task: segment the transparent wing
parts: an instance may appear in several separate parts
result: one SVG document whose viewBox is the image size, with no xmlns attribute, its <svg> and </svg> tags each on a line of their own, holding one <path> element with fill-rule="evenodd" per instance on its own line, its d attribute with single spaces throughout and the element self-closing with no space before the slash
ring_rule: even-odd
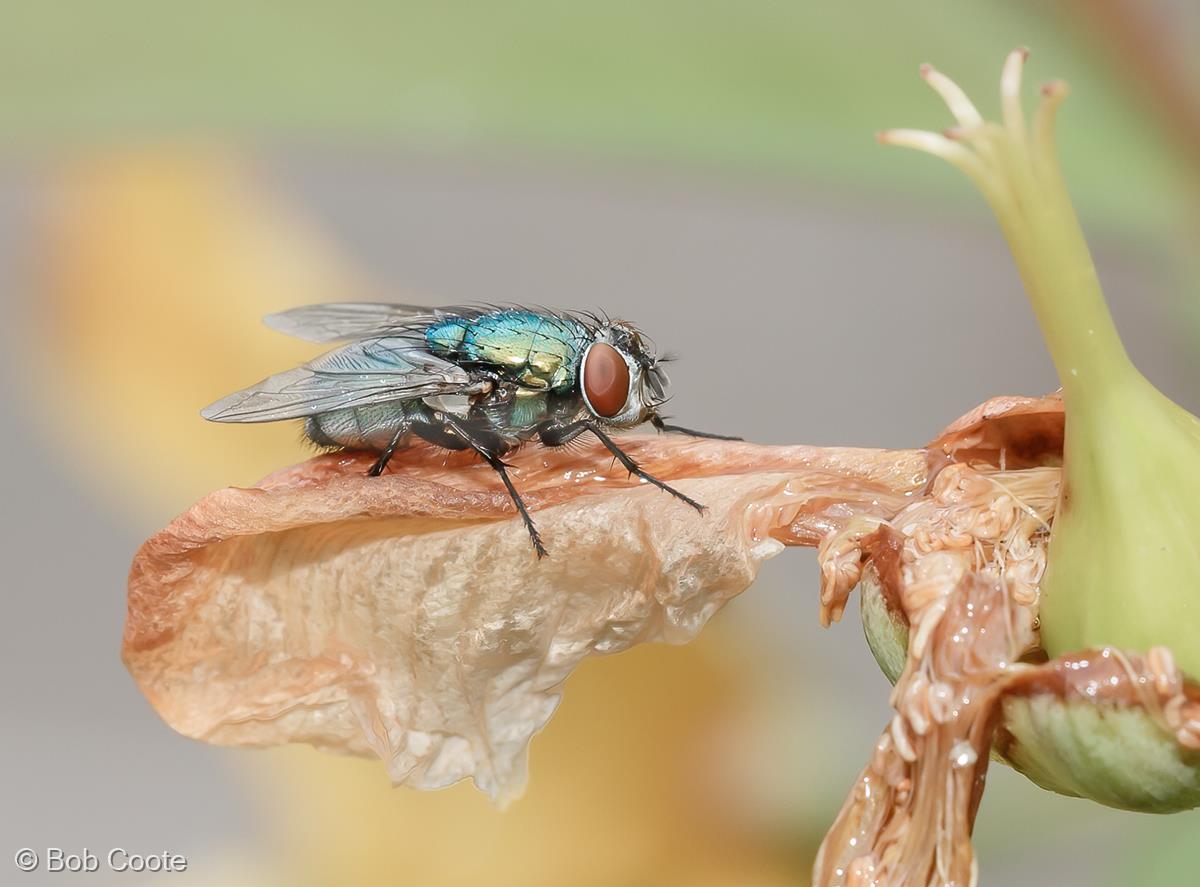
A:
<svg viewBox="0 0 1200 887">
<path fill-rule="evenodd" d="M 322 343 L 361 338 L 412 325 L 419 317 L 438 318 L 444 311 L 440 309 L 406 304 L 360 303 L 346 302 L 303 306 L 266 316 L 263 322 L 273 329 L 304 340 Z"/>
<path fill-rule="evenodd" d="M 223 422 L 264 422 L 305 417 L 347 407 L 441 395 L 473 393 L 471 377 L 457 365 L 437 358 L 422 350 L 419 342 L 408 336 L 385 336 L 358 341 L 321 356 L 305 365 L 273 376 L 215 402 L 200 412 L 205 419 Z"/>
</svg>

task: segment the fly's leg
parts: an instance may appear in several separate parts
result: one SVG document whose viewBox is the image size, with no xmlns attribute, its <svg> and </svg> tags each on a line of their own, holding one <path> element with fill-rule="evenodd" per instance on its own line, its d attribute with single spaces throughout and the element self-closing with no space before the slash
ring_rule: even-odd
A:
<svg viewBox="0 0 1200 887">
<path fill-rule="evenodd" d="M 471 445 L 459 435 L 441 425 L 423 422 L 413 423 L 411 428 L 412 432 L 422 439 L 439 447 L 448 450 L 459 451 L 470 449 Z"/>
<path fill-rule="evenodd" d="M 559 424 L 552 422 L 546 422 L 539 426 L 537 430 L 538 438 L 543 445 L 554 448 L 566 445 L 589 430 L 589 424 L 585 421 L 577 421 L 572 423 Z"/>
<path fill-rule="evenodd" d="M 524 523 L 539 559 L 548 555 L 539 533 L 523 501 L 507 473 L 507 467 L 501 458 L 508 448 L 499 436 L 485 429 L 472 428 L 459 420 L 446 416 L 441 427 L 429 424 L 413 425 L 413 431 L 426 440 L 449 449 L 472 449 L 498 473 Z"/>
<path fill-rule="evenodd" d="M 591 431 L 629 473 L 640 478 L 674 496 L 700 512 L 704 512 L 704 506 L 645 471 L 638 465 L 636 461 L 622 450 L 613 439 L 598 427 L 589 423 L 587 430 Z"/>
<path fill-rule="evenodd" d="M 368 471 L 368 476 L 375 477 L 380 476 L 385 469 L 396 450 L 403 436 L 408 429 L 405 425 L 401 425 L 396 431 L 386 448 L 382 452 L 376 461 Z"/>
<path fill-rule="evenodd" d="M 650 419 L 651 424 L 660 432 L 674 432 L 697 438 L 736 441 L 740 441 L 744 439 L 737 436 L 730 436 L 694 430 L 679 426 L 665 423 L 659 416 L 652 416 Z"/>
<path fill-rule="evenodd" d="M 548 555 L 538 531 L 523 501 L 512 482 L 506 470 L 504 463 L 497 457 L 485 455 L 477 450 L 499 475 L 515 505 L 525 525 L 537 555 L 540 560 Z"/>
<path fill-rule="evenodd" d="M 630 474 L 638 477 L 672 495 L 701 512 L 705 511 L 704 506 L 645 471 L 638 465 L 636 461 L 621 449 L 613 439 L 597 426 L 585 420 L 560 425 L 548 424 L 541 426 L 538 430 L 539 439 L 545 445 L 551 447 L 562 446 L 585 432 L 593 433 L 616 459 Z"/>
</svg>

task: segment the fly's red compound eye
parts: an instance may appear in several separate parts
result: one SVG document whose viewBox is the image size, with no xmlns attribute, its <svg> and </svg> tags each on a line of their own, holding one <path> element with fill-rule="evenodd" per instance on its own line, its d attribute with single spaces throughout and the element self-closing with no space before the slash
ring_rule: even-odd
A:
<svg viewBox="0 0 1200 887">
<path fill-rule="evenodd" d="M 627 401 L 630 388 L 630 373 L 625 360 L 616 349 L 604 342 L 595 342 L 589 348 L 582 367 L 582 387 L 589 406 L 600 417 L 611 418 L 621 413 Z"/>
</svg>

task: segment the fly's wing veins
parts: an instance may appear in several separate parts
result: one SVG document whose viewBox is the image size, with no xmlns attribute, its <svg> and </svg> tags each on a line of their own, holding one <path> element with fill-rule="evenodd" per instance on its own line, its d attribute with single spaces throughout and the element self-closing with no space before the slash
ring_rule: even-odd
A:
<svg viewBox="0 0 1200 887">
<path fill-rule="evenodd" d="M 477 385 L 466 371 L 423 350 L 423 342 L 414 336 L 385 336 L 358 341 L 321 356 L 303 366 L 271 376 L 254 385 L 221 399 L 202 410 L 201 415 L 206 419 L 223 422 L 263 422 L 306 417 L 348 407 L 433 396 L 472 393 Z"/>
<path fill-rule="evenodd" d="M 263 321 L 270 328 L 297 338 L 320 343 L 357 339 L 399 328 L 413 326 L 422 316 L 431 322 L 443 315 L 443 309 L 404 304 L 368 303 L 347 302 L 319 304 L 298 307 L 266 316 Z"/>
</svg>

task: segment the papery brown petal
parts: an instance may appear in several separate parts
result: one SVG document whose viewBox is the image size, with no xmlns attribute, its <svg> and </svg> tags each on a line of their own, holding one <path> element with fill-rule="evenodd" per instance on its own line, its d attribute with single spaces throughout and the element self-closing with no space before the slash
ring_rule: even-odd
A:
<svg viewBox="0 0 1200 887">
<path fill-rule="evenodd" d="M 983 462 L 1012 469 L 1059 464 L 1062 456 L 1065 416 L 1061 394 L 1057 392 L 1041 397 L 1003 396 L 990 399 L 955 421 L 926 446 L 932 456 L 942 456 L 961 462 Z"/>
<path fill-rule="evenodd" d="M 1037 647 L 1033 603 L 1015 593 L 1017 579 L 1039 580 L 1045 533 L 1058 497 L 1060 472 L 1053 466 L 1003 471 L 956 462 L 937 471 L 923 493 L 887 523 L 863 537 L 852 525 L 822 545 L 822 561 L 841 555 L 840 535 L 870 560 L 861 575 L 869 582 L 862 608 L 869 643 L 893 648 L 873 652 L 896 684 L 890 700 L 895 713 L 822 844 L 815 863 L 813 882 L 824 887 L 849 887 L 854 884 L 974 884 L 975 860 L 970 837 L 997 718 L 995 703 L 1020 656 Z M 855 872 L 872 873 L 864 881 Z"/>
<path fill-rule="evenodd" d="M 713 613 L 751 583 L 761 562 L 789 544 L 809 544 L 857 513 L 890 517 L 925 480 L 924 453 L 766 446 L 662 437 L 626 440 L 627 449 L 649 470 L 707 506 L 702 515 L 667 494 L 613 472 L 611 458 L 594 447 L 564 454 L 531 447 L 514 457 L 514 475 L 552 554 L 540 562 L 491 469 L 428 449 L 404 453 L 384 477 L 366 478 L 368 454 L 328 455 L 276 473 L 254 489 L 226 489 L 207 496 L 143 545 L 132 564 L 123 658 L 140 687 L 168 724 L 186 735 L 222 744 L 263 745 L 299 741 L 334 750 L 380 756 L 395 781 L 432 789 L 469 777 L 496 798 L 511 797 L 524 783 L 526 744 L 554 712 L 562 681 L 586 654 L 616 652 L 641 641 L 683 642 L 693 638 Z"/>
</svg>

